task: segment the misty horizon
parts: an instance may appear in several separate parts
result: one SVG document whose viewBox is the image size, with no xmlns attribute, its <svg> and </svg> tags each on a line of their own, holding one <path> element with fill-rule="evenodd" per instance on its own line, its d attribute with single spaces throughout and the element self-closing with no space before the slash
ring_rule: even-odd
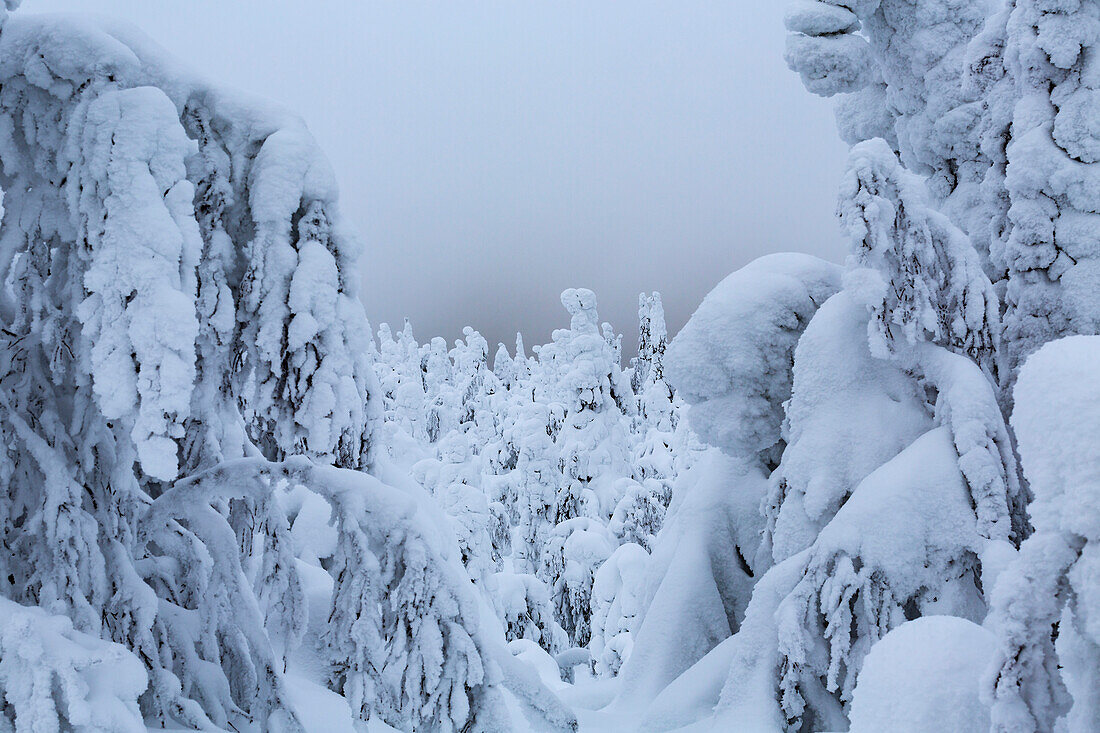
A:
<svg viewBox="0 0 1100 733">
<path fill-rule="evenodd" d="M 776 251 L 801 251 L 839 262 L 844 249 L 832 212 L 846 148 L 836 135 L 831 103 L 808 95 L 783 61 L 783 4 L 733 4 L 712 0 L 694 0 L 670 6 L 651 0 L 624 7 L 612 2 L 564 2 L 545 7 L 533 2 L 453 4 L 322 0 L 306 7 L 290 0 L 178 3 L 171 0 L 30 0 L 21 12 L 84 10 L 129 21 L 177 56 L 190 58 L 201 73 L 274 101 L 303 117 L 336 170 L 343 210 L 365 243 L 361 297 L 374 331 L 384 321 L 397 331 L 407 316 L 421 342 L 438 335 L 453 343 L 467 324 L 482 333 L 493 351 L 521 331 L 530 348 L 570 322 L 558 299 L 566 287 L 589 287 L 599 299 L 599 317 L 623 334 L 624 356 L 636 347 L 638 293 L 661 292 L 670 336 L 677 332 L 714 284 L 756 257 Z"/>
</svg>

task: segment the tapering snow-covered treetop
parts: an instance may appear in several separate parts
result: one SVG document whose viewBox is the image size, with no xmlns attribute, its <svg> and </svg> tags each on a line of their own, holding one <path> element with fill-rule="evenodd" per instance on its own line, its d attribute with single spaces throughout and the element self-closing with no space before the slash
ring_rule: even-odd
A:
<svg viewBox="0 0 1100 733">
<path fill-rule="evenodd" d="M 613 388 L 617 386 L 619 367 L 614 347 L 601 331 L 595 294 L 589 289 L 566 289 L 561 295 L 561 302 L 571 316 L 570 329 L 556 329 L 552 334 L 553 342 L 540 349 L 539 360 L 550 367 L 557 387 L 569 402 L 570 410 L 589 406 L 599 411 L 610 401 Z"/>
<path fill-rule="evenodd" d="M 874 139 L 857 144 L 851 150 L 847 172 L 842 185 L 838 212 L 852 248 L 844 283 L 875 315 L 869 328 L 872 352 L 883 358 L 903 346 L 929 341 L 965 354 L 994 373 L 993 357 L 1000 331 L 997 297 L 976 253 L 965 234 L 931 204 L 923 180 L 903 167 L 886 140 Z"/>
</svg>

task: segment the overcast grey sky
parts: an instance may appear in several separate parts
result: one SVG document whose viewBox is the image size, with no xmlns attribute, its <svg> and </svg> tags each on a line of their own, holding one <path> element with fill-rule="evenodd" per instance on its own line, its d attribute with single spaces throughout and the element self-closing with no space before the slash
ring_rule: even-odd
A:
<svg viewBox="0 0 1100 733">
<path fill-rule="evenodd" d="M 839 260 L 843 250 L 832 212 L 845 149 L 835 134 L 830 102 L 810 96 L 782 62 L 784 0 L 25 0 L 24 11 L 69 10 L 103 13 L 128 19 L 202 73 L 283 103 L 303 116 L 332 161 L 341 184 L 343 206 L 367 242 L 362 297 L 373 324 L 410 317 L 419 338 L 441 334 L 452 342 L 464 324 L 474 325 L 494 344 L 522 330 L 528 345 L 548 340 L 551 329 L 569 324 L 557 296 L 567 286 L 596 290 L 600 313 L 631 341 L 636 337 L 636 297 L 641 290 L 663 292 L 671 332 L 680 328 L 709 289 L 728 273 L 762 254 L 793 249 Z"/>
</svg>

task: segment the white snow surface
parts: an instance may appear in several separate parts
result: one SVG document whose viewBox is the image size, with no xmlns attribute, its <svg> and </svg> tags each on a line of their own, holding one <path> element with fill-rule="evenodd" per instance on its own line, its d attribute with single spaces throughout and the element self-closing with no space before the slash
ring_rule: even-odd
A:
<svg viewBox="0 0 1100 733">
<path fill-rule="evenodd" d="M 970 621 L 949 616 L 929 616 L 904 623 L 889 633 L 873 646 L 865 659 L 859 680 L 854 691 L 850 716 L 850 733 L 936 733 L 947 731 L 962 733 L 983 733 L 990 728 L 989 710 L 979 697 L 979 683 L 994 654 L 996 639 L 990 631 Z"/>
<path fill-rule="evenodd" d="M 786 254 L 761 257 L 726 278 L 708 294 L 690 320 L 669 345 L 666 368 L 670 381 L 691 407 L 689 418 L 694 429 L 703 440 L 736 456 L 749 456 L 774 449 L 781 439 L 782 403 L 790 396 L 791 380 L 790 366 L 795 345 L 817 308 L 840 288 L 840 267 L 808 255 Z"/>
<path fill-rule="evenodd" d="M 142 733 L 146 730 L 136 700 L 147 686 L 147 674 L 139 659 L 123 647 L 76 631 L 67 617 L 50 615 L 39 608 L 22 606 L 0 597 L 0 728 L 21 731 L 44 731 L 70 730 L 79 733 Z"/>
</svg>

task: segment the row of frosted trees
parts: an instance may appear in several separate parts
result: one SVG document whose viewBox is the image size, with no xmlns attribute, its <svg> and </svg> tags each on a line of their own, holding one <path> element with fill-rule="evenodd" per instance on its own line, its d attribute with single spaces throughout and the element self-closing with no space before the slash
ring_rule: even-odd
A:
<svg viewBox="0 0 1100 733">
<path fill-rule="evenodd" d="M 611 709 L 645 729 L 668 730 L 701 720 L 727 730 L 899 730 L 1090 731 L 1100 729 L 1100 600 L 1097 567 L 1100 453 L 1095 445 L 1100 278 L 1100 134 L 1097 127 L 1100 5 L 1090 0 L 859 0 L 800 0 L 787 13 L 787 61 L 813 93 L 836 97 L 839 134 L 852 146 L 837 209 L 850 252 L 843 267 L 800 255 L 775 255 L 756 261 L 719 284 L 668 348 L 665 370 L 700 438 L 715 449 L 684 500 L 655 543 L 647 596 Z M 687 542 L 676 524 L 691 506 L 731 517 L 727 527 L 695 526 L 705 539 Z M 709 562 L 707 573 L 684 572 Z"/>
<path fill-rule="evenodd" d="M 375 359 L 384 413 L 385 442 L 395 461 L 408 466 L 413 476 L 432 493 L 454 528 L 468 572 L 496 610 L 510 640 L 533 642 L 561 661 L 567 679 L 578 664 L 601 676 L 613 676 L 629 653 L 641 573 L 672 497 L 672 484 L 691 462 L 693 440 L 680 419 L 681 405 L 663 376 L 667 335 L 659 293 L 639 298 L 639 352 L 626 370 L 621 365 L 621 336 L 598 320 L 595 297 L 590 290 L 574 289 L 563 292 L 561 301 L 571 318 L 568 328 L 554 331 L 552 343 L 535 347 L 530 358 L 519 335 L 513 354 L 501 343 L 490 363 L 488 343 L 470 327 L 450 349 L 441 337 L 419 345 L 408 322 L 396 336 L 385 323 L 379 328 Z"/>
</svg>

